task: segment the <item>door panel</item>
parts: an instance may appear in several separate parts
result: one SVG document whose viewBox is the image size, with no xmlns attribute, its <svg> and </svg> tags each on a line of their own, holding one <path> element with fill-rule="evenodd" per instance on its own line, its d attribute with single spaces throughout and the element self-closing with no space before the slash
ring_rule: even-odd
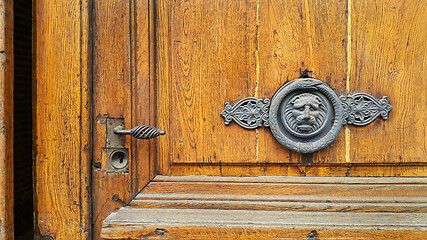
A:
<svg viewBox="0 0 427 240">
<path fill-rule="evenodd" d="M 388 95 L 393 108 L 388 121 L 377 121 L 363 128 L 351 128 L 350 159 L 352 163 L 425 163 L 427 154 L 426 132 L 427 118 L 425 112 L 427 105 L 427 99 L 426 90 L 427 86 L 426 71 L 426 47 L 427 35 L 425 29 L 427 29 L 427 8 L 423 1 L 390 1 L 380 0 L 375 2 L 369 1 L 355 1 L 352 6 L 352 17 L 351 72 L 349 84 L 352 91 L 359 91 L 366 92 L 378 97 Z"/>
<path fill-rule="evenodd" d="M 425 34 L 421 37 L 426 21 L 421 17 L 412 17 L 416 8 L 422 17 L 426 9 L 417 2 L 393 3 L 378 1 L 373 3 L 345 1 L 247 1 L 227 1 L 160 1 L 158 7 L 157 24 L 158 110 L 159 126 L 167 132 L 168 136 L 159 140 L 159 173 L 177 175 L 195 174 L 247 176 L 272 175 L 355 176 L 366 175 L 379 176 L 417 175 L 424 171 L 425 147 L 425 118 L 422 110 L 426 103 L 423 77 L 416 78 L 416 73 L 422 73 Z M 312 154 L 301 154 L 293 152 L 280 145 L 266 128 L 248 131 L 235 124 L 225 125 L 220 114 L 226 102 L 235 103 L 245 97 L 272 97 L 277 89 L 285 83 L 299 77 L 304 70 L 310 71 L 312 77 L 320 79 L 328 84 L 340 95 L 355 92 L 366 92 L 378 98 L 387 95 L 393 108 L 387 121 L 378 119 L 366 127 L 345 126 L 337 139 L 328 147 Z M 390 164 L 410 164 L 399 167 Z"/>
<path fill-rule="evenodd" d="M 218 117 L 226 101 L 232 101 L 244 96 L 253 95 L 256 86 L 255 77 L 256 72 L 253 52 L 256 48 L 256 1 L 165 1 L 165 9 L 170 17 L 169 32 L 158 37 L 169 41 L 168 52 L 163 48 L 159 48 L 158 56 L 170 55 L 169 62 L 170 70 L 162 62 L 158 65 L 163 80 L 158 82 L 159 90 L 159 107 L 158 117 L 166 121 L 159 127 L 168 129 L 166 138 L 160 139 L 161 143 L 162 160 L 174 163 L 205 163 L 256 162 L 256 137 L 255 132 L 246 131 L 236 128 L 228 129 Z M 160 18 L 164 18 L 166 13 L 161 12 Z M 170 143 L 164 144 L 165 140 Z"/>
<path fill-rule="evenodd" d="M 259 2 L 258 18 L 259 20 L 258 51 L 259 59 L 257 63 L 259 70 L 258 92 L 259 97 L 272 97 L 278 88 L 287 82 L 300 77 L 300 72 L 306 70 L 312 71 L 312 77 L 325 81 L 332 88 L 337 92 L 345 93 L 347 65 L 346 51 L 347 33 L 347 24 L 346 11 L 347 5 L 345 1 L 297 1 L 291 0 L 285 1 L 269 0 Z M 285 148 L 275 140 L 268 128 L 260 129 L 258 146 L 259 152 L 259 162 L 274 163 L 301 163 L 301 155 Z M 344 130 L 330 146 L 315 153 L 311 156 L 303 156 L 316 163 L 344 163 L 346 147 Z"/>
<path fill-rule="evenodd" d="M 123 118 L 126 130 L 138 125 L 154 125 L 153 105 L 156 98 L 150 98 L 152 82 L 150 76 L 150 51 L 151 47 L 150 40 L 149 9 L 150 1 L 127 1 L 117 0 L 103 1 L 94 1 L 92 21 L 93 19 L 93 155 L 92 188 L 93 236 L 97 239 L 100 235 L 102 221 L 113 211 L 129 203 L 136 195 L 150 180 L 150 174 L 154 174 L 154 170 L 150 172 L 154 165 L 150 159 L 154 159 L 155 148 L 154 141 L 137 140 L 126 137 L 125 146 L 129 151 L 128 171 L 115 171 L 111 169 L 109 161 L 109 151 L 106 140 L 107 119 Z"/>
</svg>

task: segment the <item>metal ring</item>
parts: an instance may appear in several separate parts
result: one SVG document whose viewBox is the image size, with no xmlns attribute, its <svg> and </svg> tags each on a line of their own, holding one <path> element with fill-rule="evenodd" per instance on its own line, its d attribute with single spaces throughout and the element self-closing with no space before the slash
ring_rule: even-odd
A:
<svg viewBox="0 0 427 240">
<path fill-rule="evenodd" d="M 275 94 L 272 99 L 269 114 L 269 121 L 270 129 L 273 135 L 279 143 L 288 148 L 295 151 L 305 153 L 311 153 L 325 147 L 335 140 L 339 133 L 342 127 L 342 120 L 343 110 L 340 99 L 332 89 L 325 83 L 319 80 L 310 78 L 302 78 L 287 83 L 280 88 Z"/>
</svg>

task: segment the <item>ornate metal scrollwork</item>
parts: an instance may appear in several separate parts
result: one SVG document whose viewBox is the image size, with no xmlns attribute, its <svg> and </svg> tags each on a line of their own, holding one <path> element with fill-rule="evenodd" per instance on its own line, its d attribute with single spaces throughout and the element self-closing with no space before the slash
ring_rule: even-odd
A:
<svg viewBox="0 0 427 240">
<path fill-rule="evenodd" d="M 263 99 L 250 97 L 241 100 L 233 106 L 227 102 L 224 109 L 221 114 L 225 119 L 225 124 L 228 125 L 232 121 L 247 129 L 254 129 L 262 126 L 269 127 L 273 135 L 279 143 L 288 148 L 297 152 L 308 153 L 314 152 L 327 146 L 336 139 L 341 129 L 343 124 L 351 124 L 359 126 L 363 126 L 370 123 L 380 116 L 384 119 L 387 119 L 388 114 L 392 108 L 386 96 L 379 100 L 367 94 L 361 93 L 357 93 L 339 97 L 327 84 L 319 80 L 310 78 L 300 78 L 287 83 L 276 92 L 271 101 L 267 98 Z"/>
<path fill-rule="evenodd" d="M 375 120 L 380 115 L 385 121 L 388 117 L 388 113 L 392 110 L 392 106 L 389 104 L 387 96 L 383 96 L 382 98 L 378 100 L 370 95 L 363 93 L 357 93 L 346 96 L 340 96 L 344 110 L 343 124 L 351 124 L 359 126 L 363 126 L 367 125 Z"/>
<path fill-rule="evenodd" d="M 225 103 L 225 107 L 221 114 L 225 119 L 225 124 L 228 125 L 232 120 L 242 127 L 248 129 L 252 129 L 260 127 L 264 124 L 265 127 L 269 127 L 268 117 L 270 102 L 269 98 L 263 99 L 251 97 L 241 100 L 233 106 L 229 103 Z"/>
</svg>

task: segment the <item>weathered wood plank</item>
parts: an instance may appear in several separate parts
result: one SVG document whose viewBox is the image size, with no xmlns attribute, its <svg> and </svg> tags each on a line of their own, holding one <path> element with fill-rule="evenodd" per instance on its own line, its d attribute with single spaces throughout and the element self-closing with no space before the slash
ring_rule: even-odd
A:
<svg viewBox="0 0 427 240">
<path fill-rule="evenodd" d="M 144 189 L 144 193 L 178 193 L 201 194 L 234 194 L 253 195 L 257 194 L 264 195 L 300 195 L 335 196 L 341 197 L 352 196 L 364 196 L 368 197 L 381 196 L 423 197 L 427 191 L 427 185 L 389 185 L 365 184 L 361 185 L 357 184 L 350 184 L 346 185 L 340 184 L 294 184 L 276 183 L 272 184 L 268 183 L 225 183 L 221 182 L 203 183 L 187 183 L 183 182 L 177 183 L 171 182 L 159 183 L 153 182 Z"/>
<path fill-rule="evenodd" d="M 356 178 L 342 177 L 303 177 L 281 176 L 270 176 L 248 177 L 228 177 L 206 176 L 169 176 L 157 175 L 152 182 L 231 182 L 235 183 L 239 182 L 252 183 L 283 183 L 314 184 L 385 184 L 427 184 L 427 178 L 406 178 L 402 177 L 398 178 L 393 177 L 371 178 L 366 178 L 360 177 Z"/>
<path fill-rule="evenodd" d="M 414 239 L 413 236 L 420 236 L 427 231 L 427 183 L 425 178 L 402 178 L 401 182 L 396 178 L 336 178 L 314 177 L 255 177 L 175 176 L 157 176 L 129 205 L 112 214 L 103 222 L 102 235 L 103 239 L 136 239 L 146 237 L 172 239 L 176 238 L 183 239 L 227 239 L 235 234 L 240 234 L 237 239 L 253 238 L 249 233 L 264 239 L 279 236 L 302 238 L 300 229 L 312 229 L 305 234 L 315 230 L 324 238 L 341 236 L 347 239 L 361 239 L 368 238 L 383 239 L 396 237 L 400 239 Z"/>
<path fill-rule="evenodd" d="M 427 229 L 427 214 L 413 213 L 342 213 L 296 212 L 225 210 L 163 209 L 123 209 L 109 216 L 103 224 L 103 239 L 139 239 L 145 237 L 168 239 L 178 238 L 183 239 L 207 239 L 212 238 L 219 239 L 237 239 L 282 237 L 293 238 L 306 238 L 309 233 L 315 230 L 321 238 L 336 237 L 350 239 L 362 239 L 375 237 L 375 239 L 387 239 L 384 237 L 397 237 L 401 239 L 415 239 L 425 233 Z M 299 229 L 306 229 L 304 235 Z M 237 233 L 241 234 L 236 238 Z"/>
<path fill-rule="evenodd" d="M 14 66 L 13 47 L 13 13 L 13 1 L 1 0 L 0 3 L 0 86 L 0 129 L 2 129 L 0 132 L 0 239 L 14 239 L 13 204 L 14 199 L 13 186 L 14 179 L 13 160 L 13 103 Z"/>
<path fill-rule="evenodd" d="M 217 162 L 224 161 L 255 162 L 255 150 L 256 139 L 255 132 L 245 131 L 235 125 L 228 127 L 224 125 L 224 121 L 220 114 L 224 107 L 225 101 L 236 102 L 244 97 L 253 95 L 255 83 L 255 64 L 254 57 L 256 24 L 255 20 L 256 4 L 254 0 L 239 1 L 159 1 L 159 31 L 158 35 L 159 79 L 159 108 L 158 117 L 162 127 L 167 131 L 168 144 L 165 139 L 160 140 L 160 157 L 162 175 L 169 167 L 168 162 Z"/>
<path fill-rule="evenodd" d="M 160 193 L 144 193 L 144 192 L 137 195 L 137 197 L 133 200 L 181 200 L 185 199 L 190 200 L 235 201 L 243 200 L 248 201 L 263 201 L 268 202 L 272 201 L 283 202 L 309 202 L 332 203 L 427 203 L 427 197 L 416 197 L 386 196 L 329 196 L 303 195 L 238 195 L 230 193 L 231 194 L 201 194 L 179 193 L 170 193 L 166 194 Z"/>
<path fill-rule="evenodd" d="M 132 122 L 129 127 L 133 127 L 139 125 L 147 125 L 156 126 L 154 115 L 155 111 L 155 103 L 156 99 L 154 91 L 154 82 L 152 68 L 154 62 L 152 58 L 153 52 L 149 49 L 153 47 L 152 34 L 150 31 L 150 21 L 153 16 L 149 14 L 150 0 L 141 1 L 131 0 L 131 32 L 131 65 L 132 81 L 131 108 Z M 153 178 L 155 173 L 154 168 L 156 157 L 156 140 L 142 140 L 131 138 L 131 150 L 133 159 L 130 166 L 131 176 L 132 198 Z"/>
<path fill-rule="evenodd" d="M 257 41 L 258 67 L 259 75 L 257 79 L 257 87 L 259 92 L 255 93 L 260 97 L 272 97 L 277 90 L 286 82 L 299 78 L 302 71 L 307 70 L 312 72 L 311 77 L 317 78 L 325 82 L 338 92 L 344 92 L 347 65 L 346 56 L 347 19 L 345 14 L 346 8 L 346 1 L 337 0 L 331 1 L 312 0 L 302 1 L 287 0 L 283 1 L 270 0 L 266 1 L 258 1 L 259 14 L 257 19 L 259 23 L 259 35 Z M 303 156 L 306 160 L 302 160 L 301 154 L 288 150 L 276 141 L 268 129 L 259 129 L 258 152 L 257 158 L 259 162 L 292 163 L 298 163 L 302 161 L 325 163 L 341 163 L 345 161 L 345 136 L 342 132 L 337 139 L 328 147 L 312 155 Z"/>
<path fill-rule="evenodd" d="M 35 2 L 35 33 L 34 37 L 35 55 L 35 80 L 34 85 L 35 91 L 33 96 L 35 116 L 34 132 L 35 166 L 34 172 L 35 190 L 35 219 L 37 235 L 48 235 L 56 239 L 87 239 L 91 237 L 90 207 L 90 198 L 91 126 L 91 115 L 90 90 L 91 80 L 90 74 L 91 52 L 89 40 L 90 1 L 82 0 L 61 1 L 39 0 Z"/>
<path fill-rule="evenodd" d="M 330 227 L 332 226 L 369 228 L 384 227 L 393 227 L 407 229 L 414 229 L 427 230 L 427 214 L 419 213 L 342 213 L 320 212 L 273 211 L 228 210 L 190 209 L 144 209 L 122 208 L 120 211 L 113 213 L 105 220 L 104 224 L 114 223 L 118 223 L 122 222 L 123 225 L 132 224 L 149 224 L 164 223 L 170 225 L 190 225 L 194 226 L 206 224 L 221 224 L 230 225 L 248 223 L 271 226 L 280 226 L 287 227 L 300 225 L 311 226 L 321 226 Z"/>
<path fill-rule="evenodd" d="M 288 202 L 268 201 L 266 198 L 265 201 L 248 201 L 243 197 L 239 199 L 231 201 L 197 200 L 192 199 L 178 200 L 139 200 L 141 199 L 133 200 L 129 206 L 131 208 L 150 208 L 173 209 L 212 209 L 235 210 L 254 210 L 277 211 L 302 211 L 325 212 L 403 212 L 408 213 L 412 212 L 421 213 L 427 213 L 427 203 L 355 203 L 348 203 L 296 202 Z"/>
<path fill-rule="evenodd" d="M 129 129 L 138 125 L 155 125 L 154 116 L 156 99 L 153 95 L 154 88 L 152 46 L 153 34 L 150 23 L 150 1 L 123 1 L 111 0 L 109 1 L 95 1 L 93 13 L 94 67 L 93 97 L 94 105 L 94 170 L 92 176 L 94 229 L 93 234 L 94 239 L 99 239 L 102 220 L 112 211 L 130 202 L 136 195 L 148 182 L 153 175 L 155 154 L 155 140 L 143 141 L 126 137 L 125 147 L 129 149 L 129 172 L 113 173 L 107 169 L 106 142 L 106 118 L 124 118 L 125 128 Z"/>
<path fill-rule="evenodd" d="M 106 118 L 124 118 L 125 129 L 132 128 L 133 119 L 131 110 L 132 98 L 131 69 L 132 63 L 131 42 L 130 1 L 108 0 L 110 1 L 94 1 L 93 12 L 93 98 L 94 105 L 93 150 L 93 162 L 96 167 L 92 173 L 92 189 L 93 235 L 94 239 L 99 239 L 102 221 L 113 211 L 119 208 L 131 200 L 131 175 L 123 172 L 113 173 L 107 171 L 108 161 L 106 150 Z M 134 167 L 132 150 L 129 155 L 129 166 Z M 126 138 L 125 146 L 130 146 L 131 142 L 130 138 Z"/>
<path fill-rule="evenodd" d="M 130 237 L 126 239 L 140 239 L 144 237 L 152 239 L 222 239 L 226 240 L 261 239 L 291 239 L 300 240 L 313 239 L 317 239 L 312 236 L 318 236 L 324 238 L 350 240 L 368 239 L 389 240 L 389 239 L 416 240 L 423 239 L 426 232 L 409 230 L 395 230 L 385 231 L 358 229 L 321 229 L 315 230 L 309 227 L 305 228 L 293 228 L 255 227 L 247 229 L 242 227 L 224 228 L 206 226 L 188 227 L 184 228 L 174 227 L 167 227 L 168 233 L 162 229 L 147 229 L 142 233 L 132 232 L 133 227 L 124 227 L 120 229 L 122 233 L 114 231 L 119 229 L 114 225 L 108 225 L 109 228 L 105 230 L 103 239 L 122 239 L 121 235 Z"/>
<path fill-rule="evenodd" d="M 321 164 L 313 164 L 309 166 L 305 166 L 298 164 L 225 164 L 175 164 L 171 166 L 172 171 L 175 175 L 179 175 L 183 176 L 188 175 L 201 175 L 224 176 L 244 177 L 253 176 L 313 176 L 336 177 L 426 177 L 427 165 L 421 163 L 419 164 L 410 164 L 406 165 L 402 164 L 396 165 L 391 164 L 389 165 L 385 164 L 379 165 L 371 164 L 339 164 L 335 165 Z"/>
<path fill-rule="evenodd" d="M 373 123 L 364 127 L 351 127 L 350 159 L 352 163 L 369 162 L 388 163 L 421 162 L 425 164 L 427 159 L 426 134 L 427 119 L 424 112 L 427 107 L 427 96 L 426 92 L 427 84 L 426 71 L 427 35 L 425 29 L 427 29 L 427 6 L 423 0 L 404 1 L 390 1 L 386 0 L 368 1 L 352 1 L 350 19 L 351 17 L 351 62 L 349 86 L 351 91 L 366 92 L 378 98 L 388 96 L 393 109 L 390 113 L 387 121 L 378 119 Z"/>
</svg>

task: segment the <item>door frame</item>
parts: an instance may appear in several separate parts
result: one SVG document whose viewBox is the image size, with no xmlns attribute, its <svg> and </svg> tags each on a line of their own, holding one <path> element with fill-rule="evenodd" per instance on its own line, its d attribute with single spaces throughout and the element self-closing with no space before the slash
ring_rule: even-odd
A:
<svg viewBox="0 0 427 240">
<path fill-rule="evenodd" d="M 55 239 L 91 239 L 90 195 L 91 133 L 91 67 L 90 18 L 91 1 L 87 0 L 60 1 L 36 0 L 33 6 L 34 15 L 33 42 L 34 73 L 33 82 L 33 115 L 34 189 L 35 233 L 37 240 L 42 236 L 49 236 Z"/>
<path fill-rule="evenodd" d="M 0 63 L 2 67 L 0 69 L 0 127 L 3 131 L 0 131 L 0 211 L 0 239 L 14 239 L 13 203 L 14 197 L 13 189 L 14 185 L 13 152 L 13 97 L 14 72 L 13 41 L 13 1 L 4 0 L 0 0 Z"/>
</svg>

